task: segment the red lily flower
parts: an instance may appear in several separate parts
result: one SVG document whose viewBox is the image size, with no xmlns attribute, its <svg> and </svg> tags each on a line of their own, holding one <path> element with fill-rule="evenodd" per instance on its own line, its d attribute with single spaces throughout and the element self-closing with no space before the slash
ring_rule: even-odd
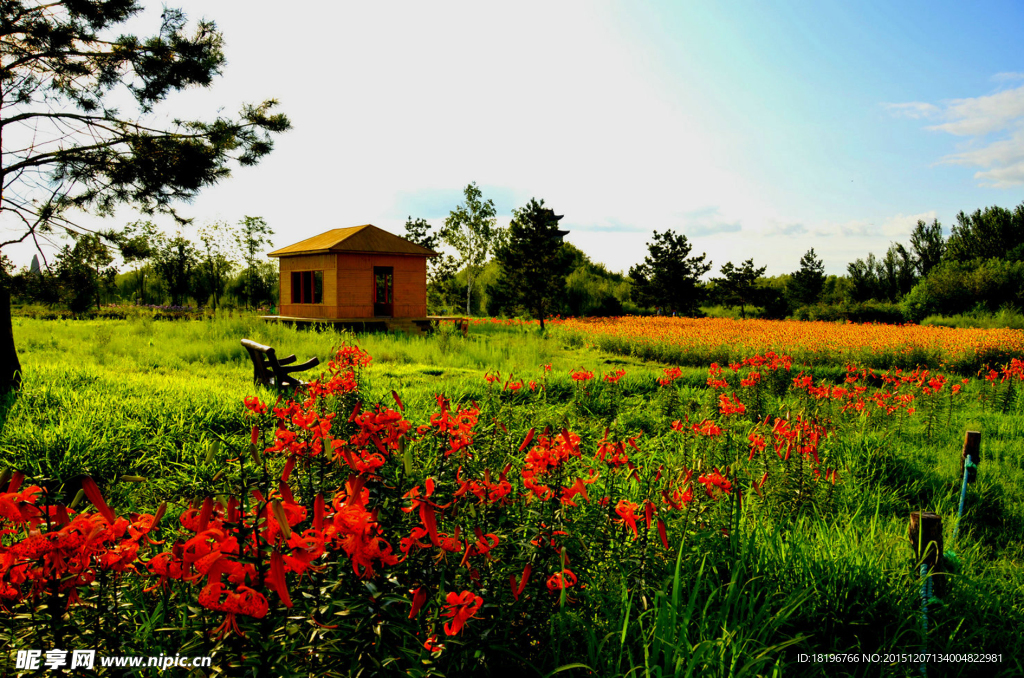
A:
<svg viewBox="0 0 1024 678">
<path fill-rule="evenodd" d="M 620 516 L 620 520 L 616 521 L 627 525 L 633 532 L 635 537 L 638 536 L 636 521 L 637 517 L 634 512 L 639 506 L 625 499 L 620 499 L 615 508 L 615 512 Z"/>
<path fill-rule="evenodd" d="M 447 610 L 441 615 L 452 620 L 444 624 L 444 629 L 446 635 L 452 636 L 460 633 L 466 622 L 473 617 L 483 604 L 483 599 L 479 596 L 474 595 L 471 591 L 463 591 L 460 595 L 453 592 L 448 593 L 446 600 Z"/>
</svg>

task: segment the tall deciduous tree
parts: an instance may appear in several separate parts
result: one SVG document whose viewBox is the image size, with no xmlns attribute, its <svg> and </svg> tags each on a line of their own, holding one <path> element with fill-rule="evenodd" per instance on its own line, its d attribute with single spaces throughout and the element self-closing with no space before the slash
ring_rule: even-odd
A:
<svg viewBox="0 0 1024 678">
<path fill-rule="evenodd" d="M 198 230 L 198 235 L 201 246 L 198 255 L 199 261 L 197 267 L 197 290 L 200 303 L 207 299 L 212 299 L 212 307 L 216 309 L 227 285 L 227 276 L 236 265 L 230 256 L 230 242 L 231 230 L 229 225 L 225 223 L 206 224 Z"/>
<path fill-rule="evenodd" d="M 441 253 L 436 257 L 427 258 L 427 294 L 428 310 L 432 309 L 436 312 L 449 313 L 459 305 L 459 294 L 456 276 L 458 269 L 458 261 L 449 253 Z M 439 235 L 431 233 L 432 225 L 426 220 L 421 218 L 413 219 L 410 214 L 405 224 L 405 238 L 411 242 L 433 250 L 438 245 Z"/>
<path fill-rule="evenodd" d="M 823 261 L 817 257 L 812 247 L 800 258 L 800 268 L 791 275 L 787 290 L 791 299 L 798 305 L 807 305 L 816 303 L 819 299 L 825 282 L 824 267 Z"/>
<path fill-rule="evenodd" d="M 116 268 L 112 267 L 113 257 L 97 235 L 93 234 L 84 234 L 77 237 L 73 248 L 66 244 L 58 254 L 55 265 L 55 272 L 60 288 L 62 301 L 76 314 L 84 312 L 92 305 L 99 309 L 101 292 L 104 286 L 111 285 L 117 273 Z"/>
<path fill-rule="evenodd" d="M 918 274 L 922 277 L 927 276 L 932 269 L 941 262 L 945 251 L 946 242 L 942 232 L 942 226 L 938 220 L 934 219 L 932 224 L 928 225 L 923 220 L 919 220 L 911 234 L 910 242 L 914 257 L 914 261 Z"/>
<path fill-rule="evenodd" d="M 1013 211 L 996 206 L 976 211 L 969 215 L 962 211 L 957 214 L 957 224 L 952 227 L 952 232 L 946 244 L 945 257 L 951 261 L 966 262 L 976 259 L 1007 258 L 1015 259 L 1024 253 L 1024 203 L 1020 203 Z"/>
<path fill-rule="evenodd" d="M 204 188 L 228 176 L 231 162 L 252 166 L 273 149 L 271 135 L 290 128 L 286 116 L 273 112 L 275 101 L 243 106 L 238 117 L 174 122 L 169 125 L 151 122 L 155 107 L 174 92 L 196 86 L 208 86 L 224 66 L 223 38 L 213 22 L 203 20 L 190 30 L 182 11 L 165 8 L 158 34 L 142 38 L 117 32 L 119 27 L 143 9 L 137 0 L 3 0 L 0 4 L 0 137 L 3 143 L 0 164 L 0 216 L 5 224 L 17 225 L 18 232 L 0 244 L 0 248 L 57 230 L 85 232 L 74 220 L 74 210 L 91 210 L 101 215 L 111 215 L 119 204 L 133 205 L 147 215 L 160 210 L 174 214 L 174 202 L 192 199 Z M 21 370 L 11 330 L 9 288 L 0 285 L 0 392 L 19 386 Z M 133 101 L 117 96 L 116 90 L 126 91 Z"/>
<path fill-rule="evenodd" d="M 566 287 L 566 278 L 572 268 L 573 256 L 563 245 L 563 235 L 557 227 L 562 216 L 543 206 L 545 201 L 532 199 L 527 205 L 514 211 L 505 239 L 495 251 L 495 258 L 500 268 L 499 276 L 491 292 L 508 307 L 525 309 L 538 319 L 543 331 L 545 316 L 564 299 Z"/>
<path fill-rule="evenodd" d="M 899 243 L 892 243 L 885 256 L 880 262 L 880 266 L 878 270 L 879 291 L 883 299 L 892 302 L 896 302 L 903 296 L 910 292 L 917 280 L 914 258 L 910 251 L 903 245 Z"/>
<path fill-rule="evenodd" d="M 141 304 L 145 303 L 145 285 L 147 269 L 147 262 L 154 257 L 155 253 L 165 245 L 166 238 L 152 221 L 140 220 L 129 224 L 122 231 L 118 240 L 121 256 L 126 264 L 139 264 L 136 270 L 138 286 L 138 292 L 137 303 Z"/>
<path fill-rule="evenodd" d="M 244 296 L 248 306 L 254 307 L 259 296 L 259 289 L 261 285 L 260 258 L 261 250 L 270 244 L 270 236 L 274 234 L 263 218 L 259 217 L 245 216 L 239 223 L 239 229 L 235 232 L 234 237 L 245 266 L 243 274 Z"/>
<path fill-rule="evenodd" d="M 851 295 L 854 301 L 863 302 L 873 298 L 877 298 L 881 293 L 881 284 L 879 278 L 881 264 L 872 252 L 868 254 L 867 260 L 857 259 L 846 266 L 851 284 Z"/>
<path fill-rule="evenodd" d="M 452 247 L 460 256 L 462 265 L 467 274 L 466 313 L 470 313 L 473 281 L 486 261 L 492 247 L 492 242 L 496 229 L 496 211 L 492 199 L 482 200 L 482 193 L 473 181 L 464 190 L 466 204 L 457 206 L 446 219 L 444 227 L 440 233 L 441 240 Z"/>
<path fill-rule="evenodd" d="M 648 306 L 661 306 L 669 310 L 675 310 L 684 315 L 696 315 L 705 292 L 699 279 L 711 269 L 712 263 L 706 260 L 706 254 L 690 257 L 692 247 L 685 236 L 668 230 L 662 234 L 654 232 L 652 242 L 647 243 L 649 253 L 643 263 L 632 267 L 628 273 L 633 281 L 632 295 L 638 303 Z"/>
<path fill-rule="evenodd" d="M 736 268 L 730 261 L 721 267 L 722 278 L 713 280 L 721 288 L 723 300 L 730 307 L 737 304 L 741 306 L 741 317 L 745 317 L 745 305 L 755 303 L 754 298 L 757 294 L 756 281 L 766 272 L 766 267 L 755 268 L 752 259 L 748 259 Z"/>
<path fill-rule="evenodd" d="M 181 307 L 190 295 L 192 278 L 198 262 L 197 252 L 191 242 L 179 233 L 176 237 L 166 241 L 161 248 L 154 252 L 155 266 L 166 285 L 173 305 Z"/>
</svg>

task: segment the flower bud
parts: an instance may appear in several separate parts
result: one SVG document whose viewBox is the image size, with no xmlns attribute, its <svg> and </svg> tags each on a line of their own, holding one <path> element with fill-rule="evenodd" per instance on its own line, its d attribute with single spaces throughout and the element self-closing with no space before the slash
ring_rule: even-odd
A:
<svg viewBox="0 0 1024 678">
<path fill-rule="evenodd" d="M 215 440 L 209 444 L 207 454 L 205 459 L 205 463 L 209 464 L 213 461 L 214 457 L 217 452 L 219 448 L 219 441 Z"/>
<path fill-rule="evenodd" d="M 166 511 L 167 506 L 166 501 L 160 504 L 155 514 L 153 524 L 154 528 L 160 521 Z"/>
<path fill-rule="evenodd" d="M 286 515 L 280 500 L 275 498 L 271 503 L 271 510 L 281 529 L 283 536 L 288 541 L 291 537 L 291 529 L 288 523 Z"/>
</svg>

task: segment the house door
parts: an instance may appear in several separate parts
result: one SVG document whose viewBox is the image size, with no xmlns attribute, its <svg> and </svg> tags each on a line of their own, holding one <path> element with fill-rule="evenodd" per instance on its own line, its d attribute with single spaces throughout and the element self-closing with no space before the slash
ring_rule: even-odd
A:
<svg viewBox="0 0 1024 678">
<path fill-rule="evenodd" d="M 393 317 L 393 267 L 373 267 L 374 278 L 373 297 L 375 317 Z"/>
</svg>

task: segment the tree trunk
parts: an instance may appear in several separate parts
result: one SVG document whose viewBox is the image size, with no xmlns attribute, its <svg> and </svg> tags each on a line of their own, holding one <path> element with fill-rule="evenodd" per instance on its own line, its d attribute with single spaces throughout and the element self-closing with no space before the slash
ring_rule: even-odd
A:
<svg viewBox="0 0 1024 678">
<path fill-rule="evenodd" d="M 11 298 L 9 290 L 0 285 L 0 393 L 6 393 L 10 391 L 19 389 L 22 381 L 21 372 L 21 367 L 14 341 L 11 312 Z"/>
<path fill-rule="evenodd" d="M 466 314 L 467 316 L 471 315 L 471 298 L 472 278 L 467 269 L 467 293 Z"/>
</svg>

